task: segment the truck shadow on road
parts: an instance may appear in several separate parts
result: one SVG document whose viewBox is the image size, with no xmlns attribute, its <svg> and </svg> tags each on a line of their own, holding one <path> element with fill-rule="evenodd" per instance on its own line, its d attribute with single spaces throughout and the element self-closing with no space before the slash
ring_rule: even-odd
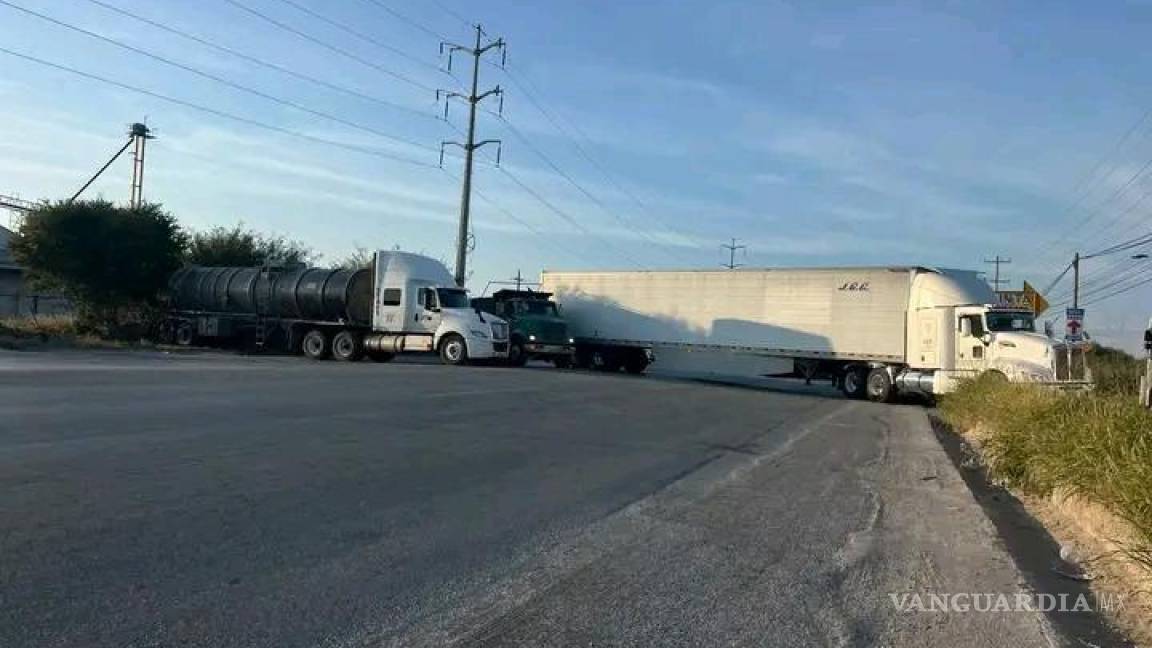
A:
<svg viewBox="0 0 1152 648">
<path fill-rule="evenodd" d="M 1062 595 L 1067 597 L 1069 608 L 1082 595 L 1093 608 L 1092 612 L 1053 611 L 1044 613 L 1049 622 L 1063 637 L 1087 646 L 1135 646 L 1118 632 L 1097 608 L 1098 602 L 1088 583 L 1060 575 L 1057 571 L 1075 574 L 1076 566 L 1066 564 L 1060 557 L 1060 543 L 1026 510 L 1021 502 L 1005 489 L 991 484 L 985 468 L 973 461 L 973 454 L 962 439 L 938 418 L 932 416 L 931 421 L 934 433 L 965 482 L 970 491 L 996 529 L 998 535 L 1034 593 L 1054 595 L 1058 602 Z"/>
</svg>

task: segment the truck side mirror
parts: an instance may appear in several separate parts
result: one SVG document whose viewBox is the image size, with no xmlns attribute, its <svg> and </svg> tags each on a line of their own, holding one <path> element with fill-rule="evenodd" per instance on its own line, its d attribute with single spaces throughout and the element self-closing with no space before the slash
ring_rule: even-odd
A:
<svg viewBox="0 0 1152 648">
<path fill-rule="evenodd" d="M 981 336 L 981 340 L 983 344 L 988 345 L 992 342 L 992 336 L 990 333 L 986 333 Z"/>
</svg>

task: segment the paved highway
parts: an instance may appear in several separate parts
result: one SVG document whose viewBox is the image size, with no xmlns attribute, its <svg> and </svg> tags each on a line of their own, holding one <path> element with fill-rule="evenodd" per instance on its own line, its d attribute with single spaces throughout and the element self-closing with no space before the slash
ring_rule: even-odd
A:
<svg viewBox="0 0 1152 648">
<path fill-rule="evenodd" d="M 889 593 L 1021 592 L 1023 578 L 929 429 L 923 409 L 845 401 L 827 392 L 771 392 L 648 377 L 608 376 L 545 369 L 451 368 L 425 364 L 353 365 L 210 354 L 0 353 L 0 646 L 490 646 L 719 645 L 1050 646 L 1068 641 L 1043 614 L 911 613 L 896 610 Z"/>
</svg>

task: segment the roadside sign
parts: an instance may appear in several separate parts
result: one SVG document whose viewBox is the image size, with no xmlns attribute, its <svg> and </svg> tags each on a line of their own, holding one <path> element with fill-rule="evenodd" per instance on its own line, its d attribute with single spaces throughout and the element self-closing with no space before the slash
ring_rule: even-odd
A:
<svg viewBox="0 0 1152 648">
<path fill-rule="evenodd" d="M 1023 285 L 1023 297 L 1029 302 L 1033 309 L 1034 314 L 1038 315 L 1049 309 L 1049 303 L 1035 288 L 1025 281 Z"/>
<path fill-rule="evenodd" d="M 1080 308 L 1068 308 L 1066 311 L 1066 326 L 1065 339 L 1069 341 L 1080 341 L 1084 339 L 1083 328 L 1084 309 Z"/>
<path fill-rule="evenodd" d="M 1024 282 L 1023 290 L 1015 291 L 998 291 L 999 304 L 1009 307 L 1016 308 L 1024 308 L 1032 310 L 1035 315 L 1038 315 L 1049 308 L 1049 302 L 1032 286 L 1028 282 Z"/>
</svg>

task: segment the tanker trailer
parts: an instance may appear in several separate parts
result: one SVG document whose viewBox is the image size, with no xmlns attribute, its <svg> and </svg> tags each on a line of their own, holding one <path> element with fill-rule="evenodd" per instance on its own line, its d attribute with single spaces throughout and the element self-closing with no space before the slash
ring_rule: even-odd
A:
<svg viewBox="0 0 1152 648">
<path fill-rule="evenodd" d="M 179 345 L 188 346 L 200 343 L 213 345 L 240 344 L 258 349 L 279 348 L 319 360 L 331 357 L 350 362 L 365 357 L 384 362 L 403 352 L 438 353 L 445 364 L 466 365 L 470 360 L 505 358 L 508 352 L 508 325 L 504 320 L 472 309 L 466 290 L 456 287 L 452 276 L 441 263 L 421 255 L 392 251 L 378 251 L 372 267 L 352 270 L 305 267 L 185 267 L 171 277 L 168 288 L 168 310 L 164 324 L 165 337 Z"/>
</svg>

